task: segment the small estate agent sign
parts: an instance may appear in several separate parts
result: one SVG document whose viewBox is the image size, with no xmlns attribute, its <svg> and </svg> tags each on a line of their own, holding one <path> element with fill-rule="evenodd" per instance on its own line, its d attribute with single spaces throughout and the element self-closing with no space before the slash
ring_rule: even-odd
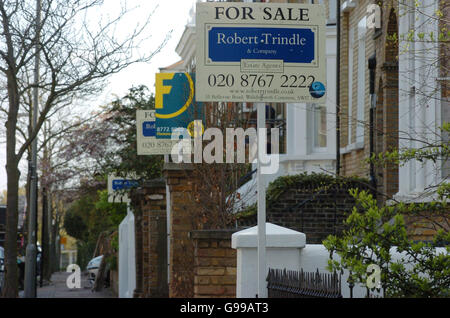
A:
<svg viewBox="0 0 450 318">
<path fill-rule="evenodd" d="M 156 125 L 155 110 L 137 110 L 136 113 L 137 142 L 137 155 L 161 155 L 170 154 L 173 147 L 177 142 L 176 140 L 164 139 L 156 139 L 156 132 L 157 128 Z"/>
</svg>

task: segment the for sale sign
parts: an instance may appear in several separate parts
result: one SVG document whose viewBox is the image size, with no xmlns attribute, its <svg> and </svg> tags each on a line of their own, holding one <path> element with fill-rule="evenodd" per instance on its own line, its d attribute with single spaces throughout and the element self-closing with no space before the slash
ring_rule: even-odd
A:
<svg viewBox="0 0 450 318">
<path fill-rule="evenodd" d="M 195 101 L 195 74 L 191 73 L 156 73 L 156 85 L 155 107 L 156 111 L 155 115 L 156 119 L 156 138 L 170 140 L 175 129 L 181 128 L 187 130 L 191 124 L 192 127 L 194 120 L 202 120 L 204 112 L 203 109 L 203 104 Z"/>
<path fill-rule="evenodd" d="M 130 199 L 128 195 L 128 191 L 139 186 L 138 182 L 133 178 L 125 178 L 116 176 L 111 174 L 112 175 L 108 175 L 108 203 L 129 203 Z"/>
<path fill-rule="evenodd" d="M 170 154 L 174 146 L 177 142 L 176 140 L 166 139 L 157 139 L 156 136 L 157 129 L 156 124 L 155 110 L 137 110 L 136 113 L 137 146 L 137 155 L 161 155 Z"/>
<path fill-rule="evenodd" d="M 324 102 L 326 90 L 325 29 L 326 23 L 324 6 L 318 5 L 267 3 L 234 3 L 211 2 L 207 3 L 197 3 L 197 35 L 196 96 L 198 101 L 265 102 Z"/>
</svg>

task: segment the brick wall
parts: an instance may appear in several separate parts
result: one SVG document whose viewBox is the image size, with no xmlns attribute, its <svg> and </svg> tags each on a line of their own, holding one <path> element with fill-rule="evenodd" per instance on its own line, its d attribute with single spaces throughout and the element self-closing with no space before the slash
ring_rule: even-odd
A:
<svg viewBox="0 0 450 318">
<path fill-rule="evenodd" d="M 195 184 L 192 165 L 186 164 L 164 163 L 163 173 L 170 191 L 170 242 L 169 297 L 179 297 L 190 298 L 194 296 L 194 247 L 193 242 L 189 237 L 189 232 L 197 229 L 197 225 L 194 213 L 197 203 L 193 202 L 191 193 Z"/>
<path fill-rule="evenodd" d="M 438 230 L 442 230 L 446 232 L 450 231 L 450 208 L 443 209 L 438 209 L 422 212 L 415 215 L 409 215 L 405 216 L 405 222 L 409 238 L 414 241 L 419 241 L 432 242 Z M 448 241 L 446 244 L 448 245 Z"/>
<path fill-rule="evenodd" d="M 406 221 L 408 234 L 412 241 L 420 241 L 431 242 L 436 234 L 437 233 L 436 228 L 434 224 L 437 223 L 443 224 L 447 224 L 450 220 L 449 218 L 446 219 L 441 217 L 439 218 L 434 217 L 432 221 L 422 218 L 412 218 L 408 217 L 405 221 Z"/>
<path fill-rule="evenodd" d="M 133 296 L 137 298 L 146 297 L 168 297 L 167 268 L 167 228 L 166 205 L 166 188 L 164 179 L 155 179 L 145 183 L 138 189 L 133 191 L 131 195 L 135 218 L 135 231 L 136 239 L 135 243 L 136 253 L 136 288 Z"/>
<path fill-rule="evenodd" d="M 192 165 L 166 163 L 163 172 L 165 178 L 150 181 L 143 184 L 140 188 L 133 191 L 131 196 L 135 217 L 136 247 L 136 288 L 133 297 L 182 297 L 186 298 L 195 297 L 231 297 L 235 295 L 235 281 L 236 259 L 235 250 L 231 249 L 231 235 L 234 231 L 221 230 L 211 231 L 194 231 L 200 226 L 195 217 L 195 213 L 198 203 L 193 202 L 191 193 L 195 184 Z M 166 181 L 169 188 L 170 208 L 170 260 L 167 256 L 167 236 Z M 170 264 L 169 271 L 170 280 L 168 281 L 167 264 Z"/>
<path fill-rule="evenodd" d="M 344 186 L 334 186 L 324 191 L 317 191 L 317 186 L 306 185 L 299 183 L 292 185 L 277 198 L 274 202 L 267 205 L 267 221 L 281 226 L 305 233 L 308 244 L 321 244 L 324 239 L 329 235 L 339 234 L 344 228 L 344 221 L 353 208 L 355 201 L 348 191 L 351 188 L 368 189 L 368 185 L 350 182 Z M 239 221 L 241 226 L 252 226 L 256 224 L 256 215 Z"/>
<path fill-rule="evenodd" d="M 203 230 L 190 232 L 194 245 L 195 272 L 194 283 L 194 297 L 210 298 L 235 297 L 236 293 L 236 250 L 231 248 L 231 235 L 238 230 Z"/>
<path fill-rule="evenodd" d="M 353 176 L 355 175 L 369 178 L 369 164 L 365 160 L 367 157 L 365 148 L 360 150 L 355 150 L 343 155 L 342 156 L 343 160 L 342 161 L 342 174 L 346 176 Z"/>
<path fill-rule="evenodd" d="M 340 63 L 341 71 L 340 75 L 341 89 L 340 93 L 341 109 L 341 125 L 340 129 L 341 133 L 340 138 L 341 147 L 345 147 L 356 143 L 357 127 L 358 124 L 364 126 L 364 145 L 362 149 L 356 149 L 345 153 L 341 153 L 341 167 L 342 175 L 349 176 L 357 175 L 363 177 L 368 177 L 369 173 L 369 165 L 364 163 L 364 159 L 368 158 L 369 154 L 369 108 L 370 104 L 369 91 L 369 72 L 367 68 L 367 59 L 375 52 L 375 44 L 372 39 L 374 31 L 369 29 L 366 31 L 365 52 L 365 80 L 364 111 L 363 122 L 358 122 L 357 117 L 358 101 L 357 97 L 358 91 L 358 52 L 359 48 L 358 43 L 358 23 L 363 17 L 367 15 L 367 6 L 373 2 L 369 0 L 357 1 L 357 6 L 349 12 L 341 13 L 341 58 Z M 349 62 L 350 50 L 353 52 L 352 66 L 352 74 L 349 74 L 350 68 Z M 351 96 L 350 95 L 350 88 L 349 75 L 352 79 Z M 353 39 L 350 39 L 350 28 L 353 28 Z M 352 101 L 351 110 L 350 107 L 350 96 Z M 349 46 L 353 43 L 352 47 Z"/>
<path fill-rule="evenodd" d="M 383 146 L 383 151 L 390 151 L 398 149 L 399 106 L 398 77 L 398 43 L 389 38 L 398 34 L 397 12 L 397 8 L 385 6 L 384 10 L 385 14 L 384 19 L 385 23 L 384 28 L 384 35 L 377 40 L 377 48 L 384 48 L 384 56 L 379 56 L 381 63 L 379 68 L 383 81 L 383 87 L 378 87 L 379 92 L 383 94 L 382 98 L 383 102 L 383 116 L 382 120 L 383 124 L 383 138 L 382 142 Z M 398 164 L 387 164 L 383 167 L 382 174 L 384 194 L 391 196 L 398 192 L 399 186 Z"/>
<path fill-rule="evenodd" d="M 439 62 L 441 67 L 440 76 L 442 79 L 440 80 L 441 88 L 441 98 L 442 123 L 446 122 L 450 122 L 450 86 L 448 78 L 450 75 L 450 62 L 448 58 L 450 55 L 450 46 L 445 42 L 440 44 L 440 57 L 441 57 Z M 443 164 L 443 169 L 442 178 L 450 178 L 450 159 L 447 159 Z M 441 8 L 444 17 L 450 16 L 450 5 L 445 2 L 441 2 Z M 450 30 L 450 21 L 447 19 L 442 19 L 440 22 L 440 29 L 443 30 L 445 29 Z M 450 133 L 443 132 L 442 135 L 443 140 L 450 143 Z"/>
</svg>

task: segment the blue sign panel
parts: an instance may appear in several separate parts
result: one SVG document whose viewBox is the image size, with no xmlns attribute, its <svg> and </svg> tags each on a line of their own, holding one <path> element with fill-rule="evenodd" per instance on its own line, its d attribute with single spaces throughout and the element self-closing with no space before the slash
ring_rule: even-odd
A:
<svg viewBox="0 0 450 318">
<path fill-rule="evenodd" d="M 158 73 L 156 76 L 156 94 L 155 98 L 156 136 L 157 139 L 171 139 L 172 131 L 178 128 L 187 128 L 194 120 L 203 118 L 203 103 L 196 102 L 194 88 L 195 84 L 195 75 L 191 73 Z"/>
<path fill-rule="evenodd" d="M 143 137 L 155 137 L 156 135 L 156 122 L 154 121 L 144 121 L 142 124 Z"/>
<path fill-rule="evenodd" d="M 209 46 L 208 58 L 213 62 L 239 62 L 244 59 L 282 60 L 286 63 L 311 63 L 315 58 L 315 43 L 314 32 L 308 28 L 267 28 L 245 27 L 213 27 L 208 32 Z"/>
<path fill-rule="evenodd" d="M 138 182 L 134 180 L 117 179 L 112 181 L 112 187 L 114 191 L 121 190 L 129 189 L 138 187 Z"/>
</svg>

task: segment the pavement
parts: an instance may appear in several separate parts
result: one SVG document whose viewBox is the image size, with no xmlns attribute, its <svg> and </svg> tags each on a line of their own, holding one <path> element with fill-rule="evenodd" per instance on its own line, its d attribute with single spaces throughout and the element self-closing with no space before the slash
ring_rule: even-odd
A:
<svg viewBox="0 0 450 318">
<path fill-rule="evenodd" d="M 57 272 L 52 275 L 50 284 L 46 286 L 40 287 L 37 288 L 37 298 L 115 298 L 115 297 L 109 288 L 105 288 L 101 291 L 97 292 L 92 291 L 91 286 L 87 278 L 89 278 L 85 272 L 81 276 L 81 288 L 69 289 L 66 284 L 66 280 L 71 273 L 61 272 Z M 19 296 L 23 298 L 23 291 L 21 291 Z"/>
</svg>

